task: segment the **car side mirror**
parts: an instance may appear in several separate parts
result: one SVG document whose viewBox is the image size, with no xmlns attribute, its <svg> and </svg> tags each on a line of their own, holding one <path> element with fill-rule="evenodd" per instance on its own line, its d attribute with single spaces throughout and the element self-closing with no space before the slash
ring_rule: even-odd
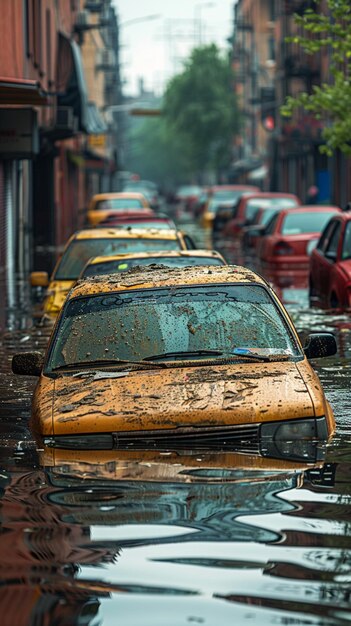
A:
<svg viewBox="0 0 351 626">
<path fill-rule="evenodd" d="M 335 338 L 332 333 L 314 333 L 309 335 L 308 335 L 306 344 L 304 348 L 304 353 L 308 359 L 315 358 L 321 358 L 335 355 L 337 351 L 337 347 Z"/>
<path fill-rule="evenodd" d="M 30 276 L 30 282 L 32 287 L 47 287 L 49 283 L 49 280 L 48 273 L 43 271 L 39 271 L 35 272 L 32 272 Z"/>
<path fill-rule="evenodd" d="M 15 354 L 12 359 L 12 372 L 17 375 L 40 376 L 43 365 L 44 359 L 43 354 L 37 351 L 32 352 L 24 352 Z"/>
</svg>

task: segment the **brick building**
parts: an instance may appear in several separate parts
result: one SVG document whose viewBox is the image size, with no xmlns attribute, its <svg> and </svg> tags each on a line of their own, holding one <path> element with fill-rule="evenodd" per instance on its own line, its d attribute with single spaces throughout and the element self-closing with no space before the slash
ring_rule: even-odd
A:
<svg viewBox="0 0 351 626">
<path fill-rule="evenodd" d="M 111 186 L 117 159 L 118 139 L 115 131 L 111 133 L 111 140 L 107 141 L 108 127 L 104 119 L 105 105 L 118 104 L 121 95 L 120 88 L 118 54 L 118 22 L 111 0 L 0 0 L 0 39 L 2 43 L 0 54 L 0 280 L 7 295 L 0 308 L 0 326 L 5 323 L 5 311 L 17 310 L 23 288 L 13 277 L 26 277 L 31 269 L 52 270 L 58 251 L 72 231 L 84 224 L 86 206 L 91 193 Z M 93 33 L 99 49 L 89 50 L 89 44 Z M 108 70 L 101 60 L 111 59 Z M 115 86 L 111 97 L 111 79 Z M 100 142 L 100 149 L 96 150 L 96 142 Z"/>
<path fill-rule="evenodd" d="M 312 92 L 313 86 L 329 82 L 329 56 L 327 50 L 312 56 L 305 53 L 298 44 L 287 42 L 286 38 L 299 33 L 294 18 L 295 13 L 301 14 L 308 8 L 326 11 L 326 3 L 317 6 L 312 0 L 238 0 L 234 10 L 233 65 L 236 77 L 235 86 L 239 100 L 242 118 L 242 130 L 236 146 L 234 168 L 241 179 L 253 181 L 252 176 L 258 164 L 265 164 L 260 169 L 262 176 L 261 185 L 272 190 L 282 190 L 296 193 L 305 202 L 308 188 L 315 184 L 319 190 L 319 201 L 336 203 L 342 206 L 351 198 L 350 159 L 337 152 L 331 159 L 320 153 L 322 122 L 304 111 L 300 111 L 291 118 L 281 118 L 280 108 L 289 94 L 293 96 L 302 91 Z"/>
</svg>

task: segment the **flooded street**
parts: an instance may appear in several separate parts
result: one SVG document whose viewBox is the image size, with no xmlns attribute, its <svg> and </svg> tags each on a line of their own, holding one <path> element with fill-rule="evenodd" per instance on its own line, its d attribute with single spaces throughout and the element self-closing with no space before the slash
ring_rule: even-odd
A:
<svg viewBox="0 0 351 626">
<path fill-rule="evenodd" d="M 259 456 L 259 450 L 242 451 L 164 450 L 78 451 L 38 450 L 28 429 L 31 395 L 37 379 L 13 376 L 9 368 L 14 352 L 44 349 L 50 328 L 33 322 L 28 289 L 23 283 L 12 297 L 6 320 L 7 329 L 1 336 L 1 536 L 2 625 L 109 626 L 170 626 L 254 624 L 259 625 L 314 625 L 333 626 L 351 623 L 351 404 L 350 383 L 351 365 L 351 317 L 349 313 L 308 308 L 307 290 L 289 288 L 280 293 L 299 332 L 332 331 L 337 339 L 338 355 L 314 363 L 335 414 L 337 431 L 329 446 L 296 445 L 285 453 L 285 460 Z M 212 247 L 207 234 L 192 222 L 180 224 L 201 246 Z M 237 260 L 226 242 L 215 243 L 230 263 Z"/>
</svg>

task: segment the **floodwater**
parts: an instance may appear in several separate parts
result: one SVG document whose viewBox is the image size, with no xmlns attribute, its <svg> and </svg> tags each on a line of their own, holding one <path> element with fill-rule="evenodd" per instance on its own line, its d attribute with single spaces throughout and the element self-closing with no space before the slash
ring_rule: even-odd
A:
<svg viewBox="0 0 351 626">
<path fill-rule="evenodd" d="M 337 336 L 338 356 L 314 363 L 335 413 L 338 431 L 328 447 L 294 449 L 284 462 L 236 452 L 192 452 L 120 451 L 95 453 L 38 451 L 27 427 L 34 379 L 12 376 L 9 363 L 14 352 L 31 349 L 44 350 L 49 330 L 47 326 L 31 326 L 32 314 L 26 282 L 13 291 L 3 321 L 7 329 L 1 336 L 0 504 L 1 508 L 0 561 L 1 586 L 0 603 L 2 610 L 1 626 L 116 626 L 271 625 L 345 625 L 351 622 L 351 418 L 350 372 L 351 354 L 351 316 L 346 312 L 309 310 L 306 290 L 290 288 L 281 293 L 299 331 L 304 332 L 330 329 Z M 191 222 L 184 225 L 199 243 L 211 243 Z M 232 261 L 228 242 L 217 243 Z"/>
</svg>

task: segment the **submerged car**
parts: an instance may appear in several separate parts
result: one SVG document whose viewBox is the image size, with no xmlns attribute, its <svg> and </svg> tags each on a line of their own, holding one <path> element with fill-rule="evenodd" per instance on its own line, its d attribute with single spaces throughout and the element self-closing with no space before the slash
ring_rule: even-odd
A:
<svg viewBox="0 0 351 626">
<path fill-rule="evenodd" d="M 132 192 L 121 192 L 111 193 L 105 193 L 97 194 L 92 197 L 88 208 L 87 217 L 88 224 L 95 226 L 101 222 L 107 220 L 111 217 L 118 216 L 139 215 L 151 217 L 154 213 L 147 199 L 142 193 Z"/>
<path fill-rule="evenodd" d="M 216 185 L 210 188 L 207 201 L 201 219 L 203 227 L 212 227 L 215 220 L 216 214 L 225 204 L 227 208 L 227 212 L 225 216 L 222 213 L 222 220 L 227 221 L 232 214 L 232 209 L 241 198 L 249 193 L 254 193 L 259 191 L 258 187 L 247 185 Z M 216 224 L 216 230 L 218 230 L 218 224 Z"/>
<path fill-rule="evenodd" d="M 303 206 L 295 209 L 283 210 L 272 217 L 266 228 L 262 233 L 261 241 L 258 245 L 258 254 L 263 271 L 268 272 L 273 277 L 285 279 L 290 272 L 296 277 L 304 277 L 307 281 L 311 251 L 316 245 L 322 231 L 329 220 L 340 212 L 339 207 L 327 206 Z"/>
<path fill-rule="evenodd" d="M 351 211 L 336 214 L 326 226 L 316 247 L 312 252 L 310 260 L 309 283 L 310 304 L 336 308 L 342 307 L 351 308 Z"/>
<path fill-rule="evenodd" d="M 142 253 L 142 252 L 131 254 L 123 254 L 111 256 L 101 256 L 90 259 L 82 271 L 79 278 L 82 279 L 93 276 L 125 272 L 135 267 L 154 265 L 162 265 L 168 267 L 176 267 L 199 266 L 203 265 L 210 266 L 220 266 L 228 264 L 219 252 L 210 250 L 178 250 L 180 251 Z"/>
<path fill-rule="evenodd" d="M 42 308 L 45 315 L 56 317 L 64 302 L 68 292 L 77 280 L 83 268 L 89 259 L 98 255 L 108 255 L 141 251 L 174 250 L 193 248 L 194 244 L 189 236 L 175 230 L 139 229 L 128 230 L 124 229 L 110 228 L 87 229 L 76 232 L 68 241 L 61 257 L 57 263 L 50 280 L 46 272 L 32 272 L 31 277 L 31 283 L 33 287 L 48 287 Z"/>
<path fill-rule="evenodd" d="M 262 438 L 274 443 L 283 440 L 328 439 L 335 429 L 333 413 L 316 374 L 309 363 L 309 358 L 333 355 L 336 350 L 335 338 L 328 333 L 310 335 L 304 350 L 289 316 L 269 285 L 251 270 L 238 266 L 132 270 L 120 276 L 102 276 L 83 281 L 70 291 L 51 338 L 45 359 L 38 352 L 15 355 L 12 362 L 13 373 L 40 376 L 33 400 L 31 426 L 35 436 L 48 447 L 110 449 L 127 445 L 189 445 L 194 438 L 206 445 L 230 445 L 243 440 L 248 448 Z"/>
</svg>

